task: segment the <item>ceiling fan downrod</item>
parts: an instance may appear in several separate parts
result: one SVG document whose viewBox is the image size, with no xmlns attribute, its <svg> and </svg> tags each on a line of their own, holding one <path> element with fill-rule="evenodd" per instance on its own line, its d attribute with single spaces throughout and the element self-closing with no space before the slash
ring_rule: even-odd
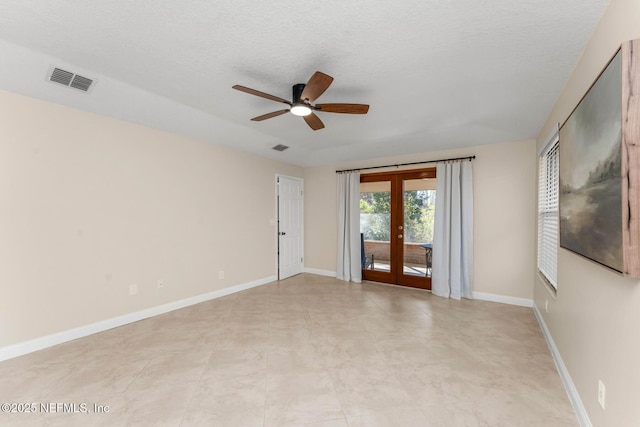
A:
<svg viewBox="0 0 640 427">
<path fill-rule="evenodd" d="M 293 85 L 292 90 L 293 93 L 292 98 L 292 102 L 294 103 L 305 102 L 305 100 L 302 100 L 301 97 L 305 87 L 306 87 L 306 84 L 302 83 L 297 84 Z"/>
</svg>

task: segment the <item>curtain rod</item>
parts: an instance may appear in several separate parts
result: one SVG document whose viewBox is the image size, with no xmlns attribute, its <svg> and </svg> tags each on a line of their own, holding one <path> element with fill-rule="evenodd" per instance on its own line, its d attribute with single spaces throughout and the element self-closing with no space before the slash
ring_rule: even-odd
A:
<svg viewBox="0 0 640 427">
<path fill-rule="evenodd" d="M 462 157 L 442 159 L 426 161 L 407 163 L 378 166 L 358 168 L 341 170 L 337 170 L 336 173 L 340 173 L 356 171 L 375 169 L 392 167 L 396 167 L 422 164 L 443 162 L 447 161 L 462 160 L 472 160 L 476 158 L 474 154 L 473 156 Z"/>
</svg>

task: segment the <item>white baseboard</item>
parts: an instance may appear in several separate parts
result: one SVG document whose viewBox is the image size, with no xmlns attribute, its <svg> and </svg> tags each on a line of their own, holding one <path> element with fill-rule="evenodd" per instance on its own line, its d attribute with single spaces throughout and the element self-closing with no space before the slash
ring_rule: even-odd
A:
<svg viewBox="0 0 640 427">
<path fill-rule="evenodd" d="M 542 316 L 537 306 L 533 303 L 533 308 L 534 312 L 549 348 L 558 371 L 572 406 L 575 412 L 581 427 L 592 427 L 592 424 L 590 420 L 577 390 L 566 367 Z"/>
<path fill-rule="evenodd" d="M 335 278 L 336 276 L 336 272 L 334 271 L 325 270 L 305 267 L 304 270 L 305 273 L 315 274 L 318 275 L 327 276 Z"/>
<path fill-rule="evenodd" d="M 277 276 L 270 276 L 265 278 L 237 285 L 165 304 L 94 323 L 16 344 L 0 348 L 0 362 L 66 342 L 110 329 L 179 309 L 239 292 L 263 285 L 277 280 Z"/>
<path fill-rule="evenodd" d="M 533 307 L 533 300 L 531 299 L 507 296 L 495 294 L 479 292 L 473 292 L 473 298 L 475 299 L 495 302 L 518 306 L 529 307 Z"/>
</svg>

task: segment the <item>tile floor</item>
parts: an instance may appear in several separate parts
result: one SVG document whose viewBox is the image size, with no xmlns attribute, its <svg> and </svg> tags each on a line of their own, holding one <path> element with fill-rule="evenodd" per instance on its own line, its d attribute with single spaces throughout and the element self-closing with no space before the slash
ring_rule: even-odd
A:
<svg viewBox="0 0 640 427">
<path fill-rule="evenodd" d="M 94 411 L 94 404 L 110 407 L 108 413 L 51 413 L 13 414 L 0 413 L 1 426 L 312 426 L 316 427 L 395 426 L 574 426 L 578 425 L 543 337 L 531 309 L 481 301 L 453 301 L 431 296 L 428 292 L 368 283 L 351 284 L 324 277 L 305 274 L 135 323 L 0 363 L 0 402 L 63 404 L 87 404 L 87 411 Z"/>
</svg>

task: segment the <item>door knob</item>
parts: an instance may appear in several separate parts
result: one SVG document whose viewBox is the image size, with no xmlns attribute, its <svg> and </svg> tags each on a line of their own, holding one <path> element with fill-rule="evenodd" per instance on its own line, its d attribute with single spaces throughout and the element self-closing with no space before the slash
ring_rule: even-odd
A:
<svg viewBox="0 0 640 427">
<path fill-rule="evenodd" d="M 402 233 L 401 235 L 400 233 L 398 236 L 399 239 L 402 239 L 403 237 Z"/>
<path fill-rule="evenodd" d="M 398 229 L 401 230 L 403 229 L 403 226 L 398 226 Z"/>
</svg>

